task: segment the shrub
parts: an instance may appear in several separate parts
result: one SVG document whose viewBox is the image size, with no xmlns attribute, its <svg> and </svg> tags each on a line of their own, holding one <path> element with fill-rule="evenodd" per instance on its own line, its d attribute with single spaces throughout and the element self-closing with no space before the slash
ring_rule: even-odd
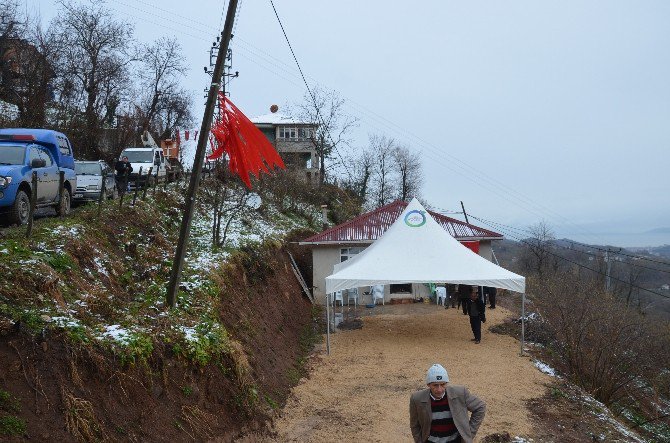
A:
<svg viewBox="0 0 670 443">
<path fill-rule="evenodd" d="M 558 356 L 557 366 L 561 366 L 573 380 L 607 406 L 622 399 L 629 390 L 635 390 L 642 380 L 653 381 L 668 364 L 667 346 L 669 342 L 667 331 L 603 290 L 599 282 L 580 282 L 576 276 L 567 279 L 565 275 L 552 275 L 543 279 L 543 287 L 535 301 L 554 339 L 549 348 Z"/>
</svg>

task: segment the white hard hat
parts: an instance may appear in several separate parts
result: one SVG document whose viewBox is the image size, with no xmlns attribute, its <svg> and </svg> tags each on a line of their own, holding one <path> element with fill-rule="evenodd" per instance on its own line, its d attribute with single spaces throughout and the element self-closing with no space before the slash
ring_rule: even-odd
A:
<svg viewBox="0 0 670 443">
<path fill-rule="evenodd" d="M 445 368 L 439 364 L 433 364 L 428 370 L 426 376 L 426 384 L 434 383 L 435 382 L 439 383 L 444 382 L 449 382 L 448 374 Z"/>
</svg>

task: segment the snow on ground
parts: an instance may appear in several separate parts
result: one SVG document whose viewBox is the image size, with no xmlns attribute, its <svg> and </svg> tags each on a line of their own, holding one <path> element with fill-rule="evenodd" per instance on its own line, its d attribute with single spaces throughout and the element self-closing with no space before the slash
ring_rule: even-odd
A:
<svg viewBox="0 0 670 443">
<path fill-rule="evenodd" d="M 588 394 L 584 393 L 583 396 L 584 401 L 588 403 L 592 406 L 594 415 L 600 420 L 608 423 L 615 427 L 622 435 L 624 435 L 632 441 L 642 443 L 646 442 L 631 431 L 614 417 L 606 406 Z"/>
<path fill-rule="evenodd" d="M 81 323 L 76 319 L 71 317 L 59 316 L 57 317 L 51 317 L 51 321 L 52 321 L 58 326 L 65 328 L 73 328 L 81 326 Z"/>
<path fill-rule="evenodd" d="M 122 344 L 128 344 L 132 336 L 133 335 L 131 331 L 119 325 L 110 325 L 105 327 L 105 331 L 100 335 L 104 338 L 108 338 L 113 340 Z"/>
<path fill-rule="evenodd" d="M 538 360 L 534 360 L 534 365 L 542 372 L 551 376 L 556 377 L 556 374 L 555 370 L 546 364 Z"/>
<path fill-rule="evenodd" d="M 100 256 L 95 256 L 94 261 L 94 263 L 96 267 L 97 272 L 106 276 L 106 277 L 110 277 L 106 269 L 105 265 Z M 100 253 L 97 251 L 96 251 L 96 252 Z"/>
<path fill-rule="evenodd" d="M 65 235 L 73 238 L 76 237 L 80 237 L 84 231 L 84 227 L 81 225 L 75 225 L 67 227 L 62 225 L 58 225 L 52 232 L 57 236 L 63 236 Z"/>
</svg>

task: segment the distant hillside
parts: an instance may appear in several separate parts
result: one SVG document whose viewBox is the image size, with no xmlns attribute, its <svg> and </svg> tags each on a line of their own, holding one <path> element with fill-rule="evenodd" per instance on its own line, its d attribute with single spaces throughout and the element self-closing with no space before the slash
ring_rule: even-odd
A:
<svg viewBox="0 0 670 443">
<path fill-rule="evenodd" d="M 670 260 L 670 245 L 665 245 L 663 246 L 654 247 L 636 248 L 628 248 L 632 251 L 636 253 L 646 253 L 650 255 L 659 257 Z"/>
<path fill-rule="evenodd" d="M 667 291 L 659 289 L 666 284 L 670 284 L 670 244 L 661 247 L 619 248 L 610 248 L 612 259 L 611 273 L 614 291 L 624 297 L 630 296 L 633 302 L 640 305 L 643 310 L 652 307 L 655 312 L 670 317 L 670 298 L 664 298 L 654 294 L 659 293 L 666 295 Z M 604 254 L 608 247 L 601 245 L 581 245 L 569 239 L 556 239 L 554 243 L 553 254 L 564 266 L 580 266 L 583 270 L 590 269 L 594 270 L 594 276 L 602 278 L 604 286 Z M 493 244 L 493 248 L 500 265 L 523 275 L 526 271 L 523 265 L 523 259 L 525 246 L 523 242 L 506 239 Z M 643 288 L 653 292 L 644 291 L 638 288 Z"/>
</svg>

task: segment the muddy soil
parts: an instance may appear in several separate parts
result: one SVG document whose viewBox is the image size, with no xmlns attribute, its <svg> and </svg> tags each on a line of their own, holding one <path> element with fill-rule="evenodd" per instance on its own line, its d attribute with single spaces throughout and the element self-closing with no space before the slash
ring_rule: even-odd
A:
<svg viewBox="0 0 670 443">
<path fill-rule="evenodd" d="M 533 434 L 533 424 L 527 406 L 529 400 L 542 397 L 553 378 L 537 370 L 529 356 L 520 357 L 519 342 L 511 337 L 490 332 L 489 327 L 499 324 L 513 313 L 501 307 L 487 311 L 487 323 L 483 325 L 481 344 L 473 343 L 468 317 L 458 310 L 423 304 L 411 304 L 371 308 L 336 307 L 339 321 L 359 316 L 364 320 L 362 329 L 337 330 L 331 337 L 331 355 L 326 355 L 325 343 L 312 359 L 310 376 L 293 389 L 286 406 L 274 423 L 276 434 L 271 441 L 296 442 L 324 442 L 357 441 L 390 442 L 410 441 L 408 402 L 411 393 L 424 387 L 425 372 L 432 363 L 440 363 L 447 369 L 451 384 L 465 385 L 487 403 L 487 412 L 476 441 L 495 433 L 508 433 L 512 436 L 529 436 Z"/>
</svg>

